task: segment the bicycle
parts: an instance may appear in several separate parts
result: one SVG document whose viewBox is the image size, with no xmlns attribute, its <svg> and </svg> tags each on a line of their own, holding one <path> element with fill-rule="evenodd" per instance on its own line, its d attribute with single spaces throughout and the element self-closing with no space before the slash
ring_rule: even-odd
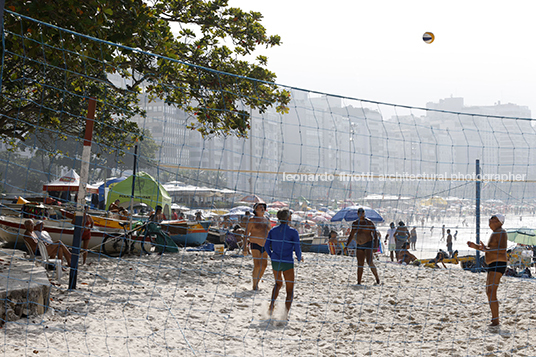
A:
<svg viewBox="0 0 536 357">
<path fill-rule="evenodd" d="M 104 236 L 101 246 L 102 252 L 106 255 L 112 256 L 113 255 L 118 255 L 119 257 L 131 254 L 134 254 L 135 246 L 136 242 L 140 244 L 140 251 L 146 254 L 150 254 L 153 246 L 153 240 L 152 236 L 147 234 L 147 229 L 148 223 L 138 226 L 131 230 L 127 231 L 126 226 L 130 223 L 125 222 L 120 224 L 124 232 L 123 234 L 108 234 Z M 142 236 L 138 232 L 145 228 L 145 232 Z"/>
</svg>

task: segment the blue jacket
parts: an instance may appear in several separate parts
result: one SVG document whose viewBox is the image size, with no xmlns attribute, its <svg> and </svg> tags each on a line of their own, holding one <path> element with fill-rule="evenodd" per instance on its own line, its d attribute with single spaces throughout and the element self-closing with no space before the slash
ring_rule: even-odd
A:
<svg viewBox="0 0 536 357">
<path fill-rule="evenodd" d="M 287 224 L 280 224 L 269 231 L 264 247 L 272 261 L 287 263 L 294 263 L 293 253 L 295 250 L 298 261 L 301 261 L 302 257 L 299 234 L 297 230 L 288 226 Z"/>
</svg>

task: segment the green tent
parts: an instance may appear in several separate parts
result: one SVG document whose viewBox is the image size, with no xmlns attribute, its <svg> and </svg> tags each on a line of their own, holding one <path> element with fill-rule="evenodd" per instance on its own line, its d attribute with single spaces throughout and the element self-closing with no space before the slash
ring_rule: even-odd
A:
<svg viewBox="0 0 536 357">
<path fill-rule="evenodd" d="M 135 176 L 134 187 L 135 185 L 134 191 L 133 204 L 140 203 L 144 203 L 153 209 L 158 205 L 163 206 L 163 213 L 168 217 L 170 217 L 171 198 L 163 186 L 150 175 L 144 172 L 140 172 Z M 119 198 L 121 207 L 129 207 L 132 191 L 132 183 L 134 176 L 131 176 L 126 179 L 114 185 L 108 193 L 107 200 L 107 204 L 109 204 Z"/>
</svg>

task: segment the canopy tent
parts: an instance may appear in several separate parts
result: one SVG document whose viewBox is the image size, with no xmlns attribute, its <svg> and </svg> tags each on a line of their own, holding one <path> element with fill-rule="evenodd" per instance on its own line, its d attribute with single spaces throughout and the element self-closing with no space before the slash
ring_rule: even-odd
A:
<svg viewBox="0 0 536 357">
<path fill-rule="evenodd" d="M 106 201 L 107 195 L 110 190 L 111 189 L 118 183 L 123 181 L 128 178 L 126 177 L 114 177 L 106 180 L 106 182 L 98 186 L 98 194 L 99 204 L 103 209 L 107 209 L 107 204 L 108 202 L 112 203 L 110 201 Z"/>
<path fill-rule="evenodd" d="M 49 192 L 50 191 L 78 191 L 80 183 L 80 176 L 76 173 L 74 169 L 72 169 L 63 176 L 58 179 L 47 184 L 43 185 L 43 191 Z"/>
<path fill-rule="evenodd" d="M 134 192 L 133 203 L 144 203 L 153 209 L 158 205 L 163 206 L 163 213 L 168 217 L 170 217 L 171 209 L 171 198 L 163 186 L 150 175 L 144 172 L 139 172 L 135 177 L 134 186 Z M 113 185 L 108 193 L 107 202 L 112 202 L 119 198 L 121 207 L 129 207 L 132 193 L 132 183 L 134 176 L 130 176 L 124 180 Z"/>
</svg>

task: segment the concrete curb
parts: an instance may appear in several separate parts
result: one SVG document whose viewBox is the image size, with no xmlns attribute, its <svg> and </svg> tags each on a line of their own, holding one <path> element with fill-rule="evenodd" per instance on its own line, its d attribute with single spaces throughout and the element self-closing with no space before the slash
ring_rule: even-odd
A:
<svg viewBox="0 0 536 357">
<path fill-rule="evenodd" d="M 22 251 L 10 249 L 0 249 L 0 327 L 7 321 L 13 321 L 19 319 L 24 316 L 28 316 L 42 314 L 46 312 L 49 304 L 51 285 L 49 281 L 44 267 L 40 264 L 36 266 L 35 262 L 27 259 Z"/>
</svg>

